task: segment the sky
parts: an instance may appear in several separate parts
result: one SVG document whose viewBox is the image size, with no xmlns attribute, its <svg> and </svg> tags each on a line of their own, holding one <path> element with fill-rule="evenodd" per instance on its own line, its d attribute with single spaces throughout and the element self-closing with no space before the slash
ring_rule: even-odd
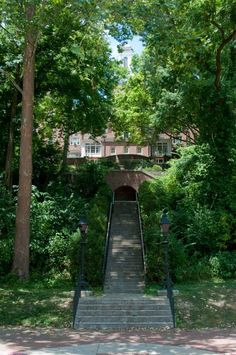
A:
<svg viewBox="0 0 236 355">
<path fill-rule="evenodd" d="M 139 54 L 141 53 L 143 49 L 143 45 L 140 39 L 141 38 L 137 36 L 133 36 L 135 37 L 131 40 L 127 41 L 127 43 L 131 45 L 134 51 L 134 53 Z M 110 36 L 108 36 L 108 40 L 110 44 L 111 49 L 112 49 L 113 56 L 116 58 L 118 58 L 118 56 L 117 45 L 120 43 Z"/>
</svg>

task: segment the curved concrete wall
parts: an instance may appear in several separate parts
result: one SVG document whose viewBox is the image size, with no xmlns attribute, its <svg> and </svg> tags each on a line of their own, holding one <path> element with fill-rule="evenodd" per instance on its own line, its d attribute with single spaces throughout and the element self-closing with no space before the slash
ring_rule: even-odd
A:
<svg viewBox="0 0 236 355">
<path fill-rule="evenodd" d="M 120 187 L 125 186 L 129 186 L 133 188 L 138 192 L 140 185 L 145 181 L 153 179 L 154 178 L 150 175 L 146 173 L 141 171 L 127 170 L 122 170 L 118 171 L 111 171 L 106 177 L 106 181 L 107 183 L 110 187 L 113 192 Z"/>
</svg>

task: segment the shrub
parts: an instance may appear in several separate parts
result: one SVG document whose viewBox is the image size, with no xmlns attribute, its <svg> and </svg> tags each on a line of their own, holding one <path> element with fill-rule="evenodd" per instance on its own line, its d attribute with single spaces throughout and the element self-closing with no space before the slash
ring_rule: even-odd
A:
<svg viewBox="0 0 236 355">
<path fill-rule="evenodd" d="M 11 264 L 12 266 L 13 250 L 13 238 L 7 237 L 9 238 L 4 239 L 0 239 L 0 251 L 1 249 L 0 256 L 0 276 L 4 276 L 8 273 L 10 272 Z"/>
<path fill-rule="evenodd" d="M 214 255 L 210 256 L 209 261 L 209 265 L 212 277 L 215 277 L 223 279 L 235 278 L 236 276 L 236 252 L 230 252 L 226 251 L 224 252 L 220 252 Z"/>
<path fill-rule="evenodd" d="M 160 267 L 163 263 L 163 255 L 158 248 L 156 243 L 160 243 L 159 221 L 163 208 L 168 207 L 171 225 L 169 236 L 170 242 L 170 263 L 173 280 L 181 281 L 206 279 L 213 277 L 229 278 L 235 276 L 235 268 L 234 253 L 229 254 L 229 250 L 236 250 L 236 244 L 235 236 L 236 224 L 234 201 L 236 196 L 235 185 L 235 175 L 226 187 L 229 193 L 225 193 L 225 187 L 221 178 L 216 184 L 213 180 L 217 178 L 214 170 L 215 164 L 215 158 L 208 145 L 200 145 L 182 149 L 181 158 L 171 162 L 171 166 L 165 176 L 161 176 L 150 182 L 145 182 L 140 188 L 139 196 L 144 224 L 144 230 L 148 276 L 151 282 L 164 278 Z"/>
<path fill-rule="evenodd" d="M 30 248 L 31 252 L 30 256 L 31 260 L 31 266 L 34 270 L 37 269 L 43 272 L 49 271 L 52 267 L 55 270 L 61 271 L 64 266 L 68 268 L 67 251 L 67 246 L 69 243 L 70 237 L 77 228 L 79 221 L 79 216 L 85 212 L 86 204 L 84 200 L 79 196 L 73 193 L 69 195 L 56 192 L 53 195 L 47 192 L 39 192 L 34 186 L 32 197 L 32 201 L 31 224 L 32 228 Z"/>
<path fill-rule="evenodd" d="M 13 196 L 5 187 L 0 177 L 0 276 L 6 275 L 6 273 L 10 272 L 10 268 L 12 264 L 13 252 L 13 241 L 15 221 L 15 201 Z"/>
<path fill-rule="evenodd" d="M 112 195 L 111 190 L 105 185 L 100 188 L 98 192 L 90 204 L 88 216 L 88 221 L 89 225 L 87 242 L 86 251 L 86 265 L 87 277 L 91 285 L 96 286 L 101 285 L 103 276 L 102 271 L 103 262 L 104 258 L 104 254 L 106 231 L 108 214 L 109 210 L 109 205 L 112 199 Z"/>
</svg>

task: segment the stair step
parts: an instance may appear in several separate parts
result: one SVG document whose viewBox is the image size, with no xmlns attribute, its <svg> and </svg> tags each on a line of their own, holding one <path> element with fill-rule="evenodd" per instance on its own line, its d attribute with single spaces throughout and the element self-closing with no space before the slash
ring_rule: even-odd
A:
<svg viewBox="0 0 236 355">
<path fill-rule="evenodd" d="M 110 311 L 113 317 L 118 316 L 144 316 L 149 317 L 153 316 L 153 309 L 126 309 L 128 310 L 120 309 L 115 309 L 111 308 L 105 308 L 107 309 L 102 308 L 98 309 L 95 308 L 91 310 L 91 309 L 84 308 L 84 309 L 79 308 L 79 312 L 78 313 L 79 317 L 82 316 L 87 316 L 85 317 L 91 316 L 91 317 L 95 315 L 98 316 L 104 316 L 105 314 L 109 314 Z M 168 309 L 164 309 L 162 310 L 158 310 L 158 316 L 170 316 L 171 314 Z"/>
<path fill-rule="evenodd" d="M 109 321 L 109 322 L 113 323 L 117 322 L 122 323 L 148 323 L 167 322 L 171 322 L 171 318 L 169 314 L 169 316 L 154 316 L 150 317 L 146 316 L 115 316 L 107 315 L 107 317 L 106 318 L 103 314 L 102 316 L 96 316 L 77 317 L 77 322 L 86 323 L 100 323 Z"/>
<path fill-rule="evenodd" d="M 106 314 L 109 312 L 116 314 L 118 311 L 121 315 L 123 311 L 125 313 L 131 312 L 136 313 L 142 312 L 143 313 L 149 314 L 149 312 L 156 313 L 162 315 L 162 312 L 165 312 L 166 314 L 170 314 L 170 310 L 169 307 L 164 307 L 164 305 L 163 304 L 161 309 L 161 306 L 154 308 L 151 307 L 151 306 L 140 309 L 136 306 L 132 306 L 132 309 L 130 308 L 125 309 L 121 306 L 112 308 L 111 306 L 104 305 L 102 306 L 97 306 L 98 308 L 90 306 L 91 307 L 85 306 L 87 307 L 79 307 L 79 313 L 81 310 L 82 314 L 89 312 L 90 312 L 94 314 L 95 312 L 99 314 L 101 312 L 102 314 Z"/>
<path fill-rule="evenodd" d="M 93 323 L 81 323 L 81 325 L 76 323 L 75 327 L 82 329 L 131 329 L 129 328 L 147 329 L 167 327 L 172 328 L 170 327 L 174 327 L 172 322 L 161 322 L 149 323 L 151 322 L 144 323 L 140 323 L 136 322 L 130 323 L 125 324 L 124 322 L 115 322 L 117 323 L 105 322 L 97 323 L 91 322 Z"/>
</svg>

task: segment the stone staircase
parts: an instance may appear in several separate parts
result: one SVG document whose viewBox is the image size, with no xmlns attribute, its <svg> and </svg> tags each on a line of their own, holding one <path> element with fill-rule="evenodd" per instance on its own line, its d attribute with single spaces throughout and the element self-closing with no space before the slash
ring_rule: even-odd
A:
<svg viewBox="0 0 236 355">
<path fill-rule="evenodd" d="M 137 206 L 136 202 L 126 202 L 116 201 L 114 205 L 111 228 L 107 264 L 105 278 L 104 293 L 142 293 L 144 288 L 144 272 L 143 268 L 141 244 L 137 210 Z"/>
<path fill-rule="evenodd" d="M 173 325 L 168 298 L 164 295 L 157 297 L 148 297 L 143 294 L 144 288 L 144 275 L 137 206 L 136 202 L 115 201 L 114 205 L 111 226 L 107 265 L 106 270 L 104 288 L 104 295 L 96 297 L 95 296 L 81 297 L 79 301 L 75 322 L 75 328 L 90 329 L 110 329 L 147 328 L 172 327 Z"/>
<path fill-rule="evenodd" d="M 76 328 L 85 329 L 118 329 L 141 328 L 148 328 L 171 327 L 173 326 L 168 299 L 164 296 L 154 297 L 150 297 L 139 294 L 134 294 L 121 294 L 108 294 L 98 297 L 85 297 L 80 299 L 78 311 L 76 318 Z"/>
</svg>

